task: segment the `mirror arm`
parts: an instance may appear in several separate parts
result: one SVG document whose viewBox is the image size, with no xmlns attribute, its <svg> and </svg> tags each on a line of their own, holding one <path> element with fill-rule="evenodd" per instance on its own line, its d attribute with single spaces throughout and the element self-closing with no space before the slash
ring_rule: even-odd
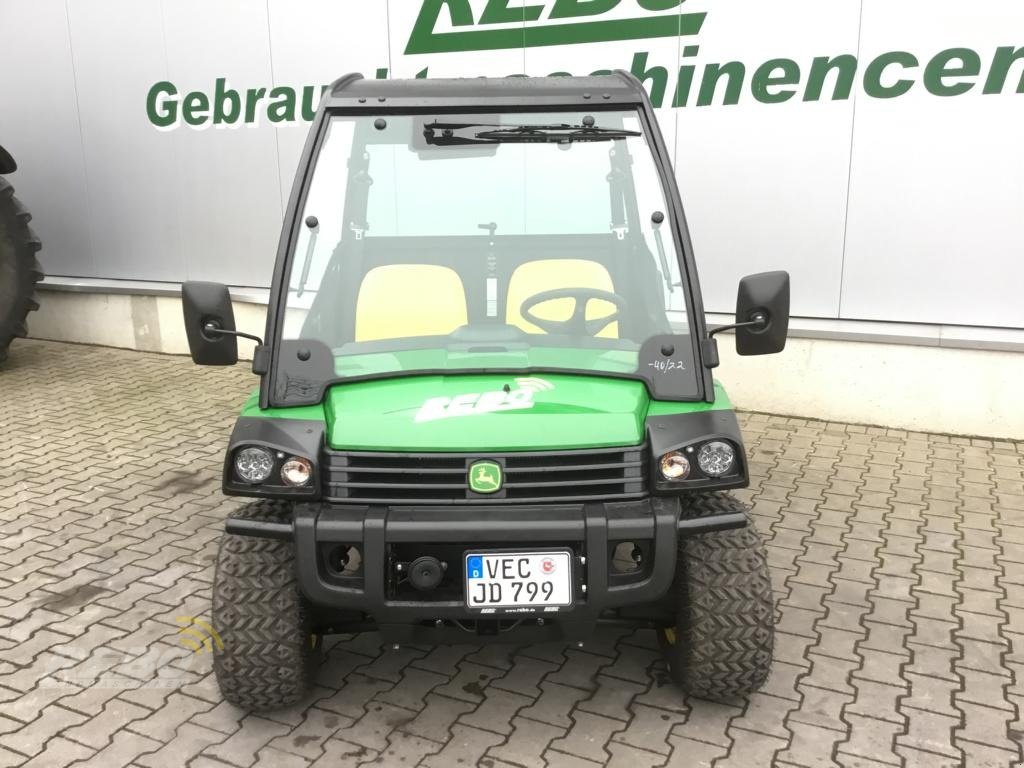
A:
<svg viewBox="0 0 1024 768">
<path fill-rule="evenodd" d="M 768 317 L 766 313 L 762 312 L 756 312 L 751 316 L 752 320 L 746 322 L 727 325 L 716 328 L 708 332 L 708 339 L 721 332 L 740 328 L 757 326 L 760 330 L 768 326 Z"/>
<path fill-rule="evenodd" d="M 260 337 L 246 333 L 237 331 L 230 331 L 222 329 L 216 322 L 207 322 L 203 327 L 203 334 L 209 336 L 233 336 L 251 340 L 262 346 L 263 342 Z"/>
</svg>

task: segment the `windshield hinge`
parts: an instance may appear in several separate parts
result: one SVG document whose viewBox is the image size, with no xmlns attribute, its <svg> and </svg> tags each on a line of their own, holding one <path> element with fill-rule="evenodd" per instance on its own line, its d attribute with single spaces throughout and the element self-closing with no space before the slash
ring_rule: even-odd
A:
<svg viewBox="0 0 1024 768">
<path fill-rule="evenodd" d="M 362 240 L 368 227 L 351 224 L 350 227 L 350 231 L 353 232 L 354 236 L 357 241 Z"/>
<path fill-rule="evenodd" d="M 719 366 L 720 362 L 717 340 L 712 337 L 702 339 L 700 344 L 701 348 L 701 355 L 704 367 L 708 369 L 713 369 Z"/>
<path fill-rule="evenodd" d="M 269 371 L 270 357 L 270 348 L 260 343 L 254 350 L 252 361 L 252 373 L 259 375 L 264 375 Z"/>
<path fill-rule="evenodd" d="M 628 227 L 624 226 L 612 226 L 611 230 L 616 236 L 617 240 L 623 241 L 625 237 L 628 232 Z"/>
</svg>

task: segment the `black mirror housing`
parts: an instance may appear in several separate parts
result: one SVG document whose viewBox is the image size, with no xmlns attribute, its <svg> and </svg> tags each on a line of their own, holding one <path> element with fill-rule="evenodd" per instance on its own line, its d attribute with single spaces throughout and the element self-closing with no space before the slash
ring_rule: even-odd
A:
<svg viewBox="0 0 1024 768">
<path fill-rule="evenodd" d="M 772 271 L 745 276 L 740 282 L 737 297 L 736 324 L 749 323 L 762 314 L 767 322 L 736 328 L 735 334 L 737 354 L 747 356 L 777 353 L 785 348 L 788 331 L 790 300 L 790 279 L 787 271 Z"/>
<path fill-rule="evenodd" d="M 238 360 L 237 337 L 226 334 L 208 334 L 204 328 L 211 323 L 220 330 L 235 332 L 235 322 L 229 290 L 225 285 L 217 283 L 190 281 L 182 284 L 182 297 L 184 320 L 192 361 L 199 365 L 224 366 L 237 364 Z"/>
</svg>

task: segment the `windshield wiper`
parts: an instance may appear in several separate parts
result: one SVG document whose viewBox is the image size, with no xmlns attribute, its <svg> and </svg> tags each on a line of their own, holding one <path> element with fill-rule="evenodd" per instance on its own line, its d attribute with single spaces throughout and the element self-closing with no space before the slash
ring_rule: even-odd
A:
<svg viewBox="0 0 1024 768">
<path fill-rule="evenodd" d="M 475 138 L 503 142 L 548 142 L 601 141 L 640 136 L 639 132 L 621 129 L 566 125 L 556 125 L 534 126 L 533 125 L 517 126 L 479 132 L 475 134 Z"/>
<path fill-rule="evenodd" d="M 475 144 L 524 143 L 562 143 L 604 141 L 642 136 L 641 132 L 615 128 L 604 128 L 588 125 L 553 124 L 549 125 L 506 125 L 434 122 L 425 126 L 424 133 L 427 144 L 442 146 Z M 457 130 L 488 129 L 475 131 L 471 137 L 456 135 Z"/>
</svg>

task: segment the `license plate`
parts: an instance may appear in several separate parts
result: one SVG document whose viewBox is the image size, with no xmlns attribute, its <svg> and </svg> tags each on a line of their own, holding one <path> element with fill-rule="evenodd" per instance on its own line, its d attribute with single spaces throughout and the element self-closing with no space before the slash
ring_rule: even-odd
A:
<svg viewBox="0 0 1024 768">
<path fill-rule="evenodd" d="M 465 554 L 466 578 L 466 604 L 468 608 L 477 609 L 544 607 L 563 607 L 572 605 L 572 566 L 571 553 L 567 551 L 532 551 L 528 552 L 473 552 Z"/>
</svg>

